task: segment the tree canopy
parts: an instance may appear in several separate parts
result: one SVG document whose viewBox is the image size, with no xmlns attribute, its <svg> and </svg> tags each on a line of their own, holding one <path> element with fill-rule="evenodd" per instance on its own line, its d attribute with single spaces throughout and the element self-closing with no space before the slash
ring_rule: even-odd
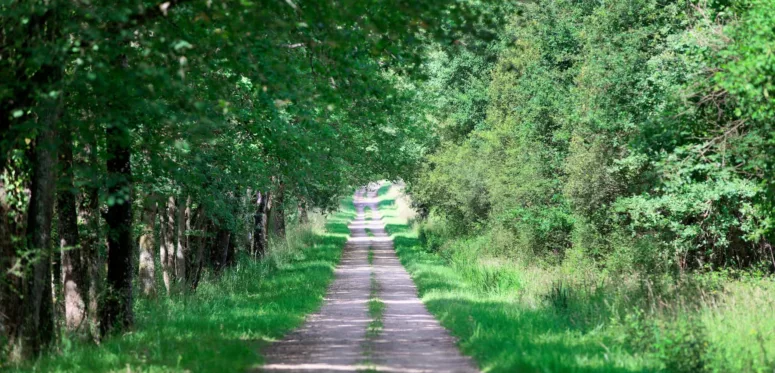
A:
<svg viewBox="0 0 775 373">
<path fill-rule="evenodd" d="M 131 327 L 134 272 L 139 264 L 141 276 L 152 276 L 157 240 L 168 292 L 176 280 L 195 288 L 204 255 L 218 268 L 231 260 L 235 246 L 251 246 L 253 255 L 262 255 L 264 237 L 270 228 L 282 235 L 286 218 L 305 215 L 307 209 L 333 209 L 344 191 L 373 179 L 396 178 L 414 167 L 422 153 L 427 132 L 421 121 L 420 101 L 411 86 L 419 71 L 426 42 L 451 43 L 475 22 L 489 22 L 472 2 L 462 1 L 190 1 L 7 1 L 0 2 L 0 179 L 2 270 L 2 330 L 12 359 L 36 354 L 51 341 L 54 331 L 50 292 L 52 272 L 65 278 L 67 317 L 91 307 L 92 319 L 99 315 L 102 334 Z M 105 277 L 105 288 L 95 289 L 92 279 Z M 250 244 L 237 232 L 249 232 Z"/>
</svg>

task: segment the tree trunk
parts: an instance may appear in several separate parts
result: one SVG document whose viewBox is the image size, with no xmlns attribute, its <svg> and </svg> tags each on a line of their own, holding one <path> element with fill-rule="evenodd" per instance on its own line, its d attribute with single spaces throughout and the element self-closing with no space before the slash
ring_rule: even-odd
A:
<svg viewBox="0 0 775 373">
<path fill-rule="evenodd" d="M 192 200 L 190 196 L 188 196 L 186 201 L 185 218 L 184 233 L 185 231 L 184 251 L 185 265 L 185 275 L 184 280 L 186 283 L 186 285 L 190 284 L 190 278 L 191 276 L 190 271 L 192 259 L 192 239 L 193 221 L 194 217 L 191 215 L 195 213 L 194 212 L 191 207 L 192 203 Z"/>
<path fill-rule="evenodd" d="M 63 283 L 64 279 L 62 275 L 63 274 L 62 257 L 61 252 L 58 247 L 57 242 L 53 242 L 53 235 L 52 238 L 51 261 L 50 265 L 52 284 L 52 297 L 54 301 L 52 314 L 54 315 L 54 328 L 55 332 L 61 330 L 65 325 L 62 324 L 62 318 L 65 314 L 65 307 L 63 291 Z M 54 223 L 57 219 L 53 219 Z"/>
<path fill-rule="evenodd" d="M 194 236 L 189 239 L 190 245 L 190 259 L 187 263 L 188 265 L 187 272 L 187 281 L 190 290 L 195 290 L 198 284 L 200 278 L 205 255 L 204 250 L 207 243 L 209 223 L 204 214 L 203 206 L 200 204 L 187 221 L 187 224 L 193 224 L 193 228 L 188 231 Z"/>
<path fill-rule="evenodd" d="M 237 235 L 232 232 L 229 236 L 228 246 L 226 252 L 226 257 L 224 267 L 231 267 L 235 263 L 236 253 L 236 239 Z"/>
<path fill-rule="evenodd" d="M 143 211 L 143 231 L 139 241 L 139 278 L 142 288 L 142 292 L 145 296 L 152 297 L 156 295 L 155 261 L 155 239 L 154 235 L 157 210 L 157 203 L 155 195 L 151 195 L 145 200 Z"/>
<path fill-rule="evenodd" d="M 298 210 L 299 218 L 298 220 L 300 225 L 308 224 L 309 223 L 309 219 L 306 201 L 302 198 L 299 203 Z"/>
<path fill-rule="evenodd" d="M 161 242 L 160 251 L 160 259 L 162 270 L 164 284 L 168 294 L 172 291 L 172 287 L 175 280 L 175 252 L 176 250 L 175 239 L 177 227 L 175 220 L 177 213 L 177 205 L 174 197 L 170 196 L 168 199 L 166 209 L 162 221 L 160 238 Z"/>
<path fill-rule="evenodd" d="M 283 239 L 285 238 L 285 231 L 286 229 L 285 224 L 284 201 L 284 184 L 281 182 L 277 192 L 274 196 L 274 201 L 272 202 L 271 217 L 273 233 L 276 237 Z"/>
<path fill-rule="evenodd" d="M 210 255 L 211 264 L 215 272 L 218 273 L 226 266 L 228 259 L 229 246 L 231 237 L 231 233 L 229 230 L 222 228 L 218 228 L 213 249 L 211 251 Z"/>
<path fill-rule="evenodd" d="M 101 320 L 100 329 L 103 336 L 111 332 L 119 332 L 129 328 L 133 325 L 132 300 L 132 276 L 134 272 L 132 268 L 132 197 L 132 178 L 130 158 L 131 135 L 128 129 L 120 124 L 114 124 L 108 128 L 106 135 L 106 147 L 108 156 L 107 167 L 107 175 L 110 183 L 108 188 L 109 196 L 114 198 L 114 203 L 109 204 L 106 216 L 108 251 L 107 261 L 106 292 L 101 311 Z"/>
<path fill-rule="evenodd" d="M 77 221 L 76 199 L 77 195 L 73 182 L 73 164 L 72 133 L 65 128 L 60 135 L 61 142 L 60 151 L 60 188 L 57 195 L 58 230 L 60 240 L 59 247 L 61 254 L 61 270 L 66 328 L 71 331 L 79 329 L 87 316 L 87 312 L 89 281 L 89 270 L 80 245 Z"/>
<path fill-rule="evenodd" d="M 181 198 L 177 207 L 176 224 L 176 237 L 177 235 L 175 254 L 175 274 L 177 281 L 184 282 L 186 278 L 186 271 L 188 255 L 187 231 L 186 227 L 187 217 L 190 212 L 189 206 L 190 198 L 185 200 Z"/>
<path fill-rule="evenodd" d="M 245 205 L 246 211 L 253 209 L 253 226 L 250 226 L 246 231 L 246 242 L 248 254 L 252 257 L 253 255 L 254 242 L 255 220 L 255 208 L 254 203 L 257 201 L 253 200 L 256 195 L 250 187 L 246 191 Z"/>
<path fill-rule="evenodd" d="M 87 183 L 82 193 L 78 211 L 79 217 L 86 227 L 85 234 L 80 237 L 80 245 L 89 274 L 87 315 L 90 331 L 95 339 L 99 337 L 97 326 L 99 318 L 98 305 L 102 287 L 104 275 L 103 271 L 104 262 L 99 253 L 100 232 L 99 195 L 99 183 L 96 177 Z M 98 162 L 96 153 L 92 144 L 87 144 L 84 148 L 87 162 L 86 167 L 98 170 Z"/>
<path fill-rule="evenodd" d="M 267 224 L 268 218 L 267 213 L 267 209 L 269 197 L 269 193 L 265 193 L 257 192 L 256 209 L 254 216 L 254 221 L 253 240 L 251 254 L 252 258 L 261 258 L 265 255 L 267 247 Z"/>
<path fill-rule="evenodd" d="M 24 261 L 22 269 L 28 269 L 24 294 L 24 321 L 22 327 L 22 356 L 26 357 L 36 355 L 53 340 L 54 332 L 51 269 L 51 228 L 55 195 L 55 171 L 56 153 L 54 124 L 58 116 L 57 109 L 48 111 L 49 118 L 44 119 L 32 150 L 33 171 L 29 209 L 27 217 L 28 247 L 36 254 Z"/>
</svg>

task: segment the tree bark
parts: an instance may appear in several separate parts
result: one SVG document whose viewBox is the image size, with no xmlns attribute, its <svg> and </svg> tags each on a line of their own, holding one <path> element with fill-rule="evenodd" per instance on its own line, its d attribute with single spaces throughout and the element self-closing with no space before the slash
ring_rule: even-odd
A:
<svg viewBox="0 0 775 373">
<path fill-rule="evenodd" d="M 161 242 L 160 251 L 160 259 L 162 270 L 164 284 L 168 294 L 172 291 L 172 287 L 175 280 L 175 252 L 176 250 L 175 239 L 177 227 L 175 220 L 177 213 L 177 206 L 174 196 L 169 196 L 167 203 L 165 213 L 162 220 L 160 238 Z"/>
<path fill-rule="evenodd" d="M 53 340 L 54 332 L 51 269 L 51 228 L 55 195 L 55 173 L 56 152 L 54 124 L 58 117 L 57 108 L 48 111 L 40 129 L 32 151 L 33 170 L 29 208 L 27 217 L 28 247 L 35 254 L 24 261 L 22 269 L 30 269 L 25 279 L 24 304 L 24 321 L 22 327 L 22 351 L 21 356 L 26 357 L 37 355 Z"/>
<path fill-rule="evenodd" d="M 227 263 L 231 233 L 229 230 L 222 228 L 218 228 L 213 248 L 211 251 L 210 259 L 212 267 L 216 273 L 220 273 Z"/>
<path fill-rule="evenodd" d="M 157 199 L 155 195 L 151 195 L 144 201 L 143 216 L 143 232 L 139 241 L 139 278 L 142 288 L 142 292 L 145 296 L 152 297 L 156 296 L 155 259 L 155 249 L 156 245 L 154 236 L 157 211 Z"/>
<path fill-rule="evenodd" d="M 236 244 L 235 240 L 237 235 L 232 232 L 229 236 L 228 245 L 226 251 L 226 257 L 224 267 L 231 267 L 235 263 L 236 253 Z"/>
<path fill-rule="evenodd" d="M 63 291 L 65 318 L 65 325 L 68 330 L 74 331 L 80 328 L 87 316 L 87 312 L 89 281 L 89 270 L 80 245 L 77 221 L 78 217 L 76 207 L 76 192 L 73 182 L 73 161 L 72 134 L 67 128 L 63 128 L 60 138 L 62 142 L 60 146 L 60 188 L 57 194 L 58 231 L 60 240 L 59 247 L 61 254 L 61 272 Z"/>
<path fill-rule="evenodd" d="M 190 217 L 188 224 L 193 224 L 193 230 L 189 229 L 193 236 L 189 239 L 190 245 L 190 260 L 186 263 L 189 265 L 187 269 L 187 281 L 190 290 L 195 290 L 198 285 L 200 278 L 205 256 L 204 249 L 208 241 L 208 235 L 209 221 L 204 215 L 204 207 L 200 204 Z"/>
<path fill-rule="evenodd" d="M 109 204 L 106 216 L 108 251 L 107 261 L 106 292 L 101 311 L 101 320 L 100 329 L 103 336 L 112 332 L 118 332 L 129 329 L 133 325 L 132 300 L 132 276 L 133 272 L 132 249 L 132 178 L 130 158 L 131 135 L 128 129 L 117 123 L 108 128 L 106 135 L 106 146 L 109 157 L 107 163 L 108 179 L 110 183 L 108 189 L 109 195 L 115 199 L 113 204 Z"/>
<path fill-rule="evenodd" d="M 188 255 L 187 229 L 186 228 L 187 217 L 190 212 L 189 206 L 190 198 L 184 199 L 180 198 L 178 202 L 176 220 L 176 233 L 175 266 L 175 276 L 178 282 L 184 282 L 186 278 L 186 271 Z"/>
<path fill-rule="evenodd" d="M 79 218 L 86 226 L 85 234 L 79 237 L 82 252 L 89 274 L 87 315 L 90 331 L 96 340 L 99 336 L 97 328 L 99 317 L 99 311 L 98 307 L 104 276 L 103 270 L 104 266 L 103 258 L 99 255 L 100 230 L 99 197 L 100 186 L 96 177 L 87 183 L 82 192 L 78 210 Z M 95 170 L 99 169 L 97 156 L 93 144 L 87 144 L 84 148 L 86 161 L 85 166 Z"/>
<path fill-rule="evenodd" d="M 267 210 L 269 197 L 269 193 L 262 194 L 260 191 L 256 193 L 257 198 L 256 201 L 256 210 L 254 216 L 254 223 L 253 238 L 251 254 L 252 258 L 260 259 L 265 255 L 267 247 L 267 220 L 268 222 Z"/>
<path fill-rule="evenodd" d="M 193 214 L 196 212 L 191 208 L 192 204 L 192 200 L 190 196 L 188 196 L 186 202 L 184 231 L 185 237 L 184 255 L 185 259 L 185 275 L 184 280 L 187 286 L 189 285 L 191 276 L 190 269 L 192 266 L 192 247 L 193 243 L 192 240 L 193 224 L 194 219 Z"/>
<path fill-rule="evenodd" d="M 300 200 L 298 208 L 299 218 L 298 220 L 301 225 L 307 224 L 309 223 L 309 219 L 307 205 L 306 201 L 303 199 Z"/>
<path fill-rule="evenodd" d="M 281 182 L 277 192 L 274 196 L 274 201 L 272 202 L 271 217 L 272 226 L 274 235 L 279 238 L 284 239 L 286 229 L 285 225 L 284 198 L 284 192 L 285 186 Z"/>
</svg>

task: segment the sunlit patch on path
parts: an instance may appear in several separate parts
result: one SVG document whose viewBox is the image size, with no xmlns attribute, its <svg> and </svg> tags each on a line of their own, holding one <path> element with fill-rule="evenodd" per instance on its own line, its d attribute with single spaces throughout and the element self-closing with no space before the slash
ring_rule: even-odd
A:
<svg viewBox="0 0 775 373">
<path fill-rule="evenodd" d="M 395 253 L 392 240 L 385 231 L 385 225 L 378 211 L 379 200 L 376 191 L 361 189 L 356 192 L 354 199 L 357 215 L 349 225 L 350 237 L 323 306 L 319 312 L 311 316 L 302 327 L 264 350 L 267 363 L 259 371 L 298 372 L 328 372 L 367 371 L 411 373 L 418 372 L 477 372 L 471 360 L 459 353 L 454 340 L 426 309 L 417 296 L 417 291 L 410 277 L 399 261 Z M 378 333 L 367 334 L 372 319 L 367 308 L 371 290 L 372 275 L 378 286 L 378 298 L 384 305 L 381 315 L 381 327 Z M 365 211 L 367 208 L 371 210 L 369 219 Z"/>
</svg>

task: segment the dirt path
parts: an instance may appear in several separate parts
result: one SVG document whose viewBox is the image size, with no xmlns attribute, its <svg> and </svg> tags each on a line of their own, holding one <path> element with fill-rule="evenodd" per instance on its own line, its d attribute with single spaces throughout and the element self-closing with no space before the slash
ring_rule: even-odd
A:
<svg viewBox="0 0 775 373">
<path fill-rule="evenodd" d="M 303 326 L 263 351 L 268 363 L 258 371 L 271 372 L 340 372 L 344 371 L 415 372 L 478 372 L 469 358 L 460 354 L 453 339 L 425 308 L 419 299 L 414 284 L 396 256 L 392 241 L 385 231 L 381 217 L 377 211 L 376 191 L 358 190 L 354 197 L 358 217 L 349 225 L 351 236 L 344 250 L 342 261 L 336 270 L 335 279 L 328 291 L 325 303 L 319 312 L 309 317 Z M 372 289 L 372 273 L 375 279 L 378 297 L 385 306 L 382 315 L 382 329 L 367 334 L 367 329 L 373 320 L 367 305 Z M 372 209 L 372 220 L 366 220 L 365 207 Z M 369 263 L 369 250 L 373 253 L 373 262 Z"/>
</svg>

